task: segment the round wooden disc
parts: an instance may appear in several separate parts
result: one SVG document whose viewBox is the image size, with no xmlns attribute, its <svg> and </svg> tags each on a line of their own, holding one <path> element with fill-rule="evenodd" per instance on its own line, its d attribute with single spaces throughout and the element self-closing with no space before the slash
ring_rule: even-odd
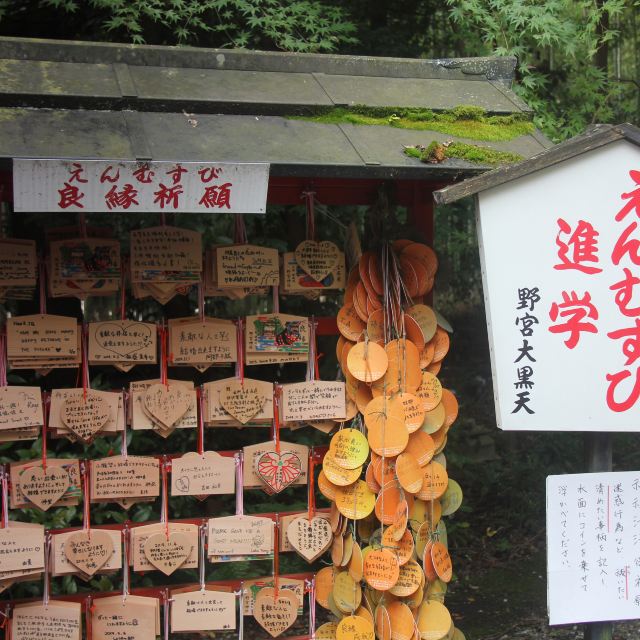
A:
<svg viewBox="0 0 640 640">
<path fill-rule="evenodd" d="M 416 459 L 412 454 L 405 451 L 397 457 L 395 467 L 398 480 L 403 489 L 409 493 L 416 494 L 422 488 L 423 480 L 423 473 Z"/>
<path fill-rule="evenodd" d="M 425 345 L 424 349 L 420 353 L 420 366 L 423 370 L 427 368 L 432 362 L 435 351 L 435 347 L 432 341 Z"/>
<path fill-rule="evenodd" d="M 367 334 L 370 341 L 384 346 L 385 335 L 384 332 L 384 311 L 382 308 L 373 311 L 369 316 L 367 323 Z"/>
<path fill-rule="evenodd" d="M 438 378 L 433 374 L 426 371 L 422 373 L 422 379 L 420 385 L 417 390 L 416 394 L 422 401 L 423 405 L 422 405 L 425 412 L 433 409 L 440 403 L 442 396 L 442 386 Z"/>
<path fill-rule="evenodd" d="M 381 548 L 372 551 L 366 555 L 364 563 L 364 579 L 371 587 L 379 591 L 387 591 L 397 582 L 399 575 L 399 566 L 394 553 L 387 549 Z"/>
<path fill-rule="evenodd" d="M 448 353 L 450 346 L 450 339 L 448 333 L 440 327 L 438 327 L 433 338 L 434 346 L 434 353 L 433 362 L 440 362 Z"/>
<path fill-rule="evenodd" d="M 420 499 L 425 501 L 438 499 L 443 495 L 446 490 L 448 483 L 448 475 L 446 469 L 437 462 L 433 461 L 424 467 L 423 472 L 423 485 L 417 496 Z"/>
<path fill-rule="evenodd" d="M 337 325 L 340 332 L 346 339 L 355 342 L 359 339 L 366 327 L 365 323 L 360 319 L 352 304 L 347 304 L 340 309 L 337 316 Z"/>
<path fill-rule="evenodd" d="M 335 574 L 333 591 L 332 592 L 335 603 L 339 610 L 345 613 L 350 613 L 360 606 L 362 595 L 360 584 L 354 581 L 347 571 L 341 571 Z"/>
<path fill-rule="evenodd" d="M 341 514 L 350 519 L 359 520 L 365 518 L 374 510 L 376 498 L 376 495 L 372 492 L 364 481 L 359 480 L 349 486 L 339 487 L 336 492 L 335 503 Z"/>
<path fill-rule="evenodd" d="M 380 379 L 385 375 L 388 365 L 388 359 L 384 348 L 375 343 L 369 342 L 363 342 L 355 345 L 349 352 L 347 359 L 347 366 L 352 375 L 357 379 L 363 382 L 370 383 Z"/>
<path fill-rule="evenodd" d="M 362 580 L 363 574 L 363 557 L 361 548 L 358 544 L 354 542 L 351 556 L 348 567 L 348 571 L 354 581 L 359 582 Z"/>
<path fill-rule="evenodd" d="M 435 276 L 438 268 L 438 260 L 434 251 L 428 246 L 421 243 L 416 243 L 414 242 L 402 248 L 401 255 L 414 257 L 420 261 L 427 271 L 429 277 L 431 278 Z"/>
<path fill-rule="evenodd" d="M 402 415 L 408 431 L 412 433 L 420 429 L 424 420 L 424 411 L 422 407 L 422 400 L 415 395 L 408 393 L 397 393 L 389 398 L 388 406 L 390 407 L 390 411 L 395 414 Z"/>
<path fill-rule="evenodd" d="M 373 398 L 371 387 L 365 383 L 361 383 L 358 387 L 355 397 L 355 401 L 357 408 L 360 413 L 364 414 L 367 406 Z"/>
<path fill-rule="evenodd" d="M 421 328 L 416 319 L 409 315 L 405 314 L 404 317 L 404 327 L 407 338 L 415 345 L 420 353 L 424 349 L 426 342 Z"/>
<path fill-rule="evenodd" d="M 334 577 L 334 571 L 333 567 L 325 567 L 316 572 L 315 583 L 315 590 L 316 602 L 326 609 L 329 609 L 328 595 L 333 591 Z"/>
<path fill-rule="evenodd" d="M 374 291 L 377 295 L 382 296 L 384 291 L 383 284 L 383 280 L 381 267 L 379 259 L 377 255 L 373 253 L 371 253 L 368 266 L 370 282 Z"/>
<path fill-rule="evenodd" d="M 390 620 L 391 628 L 391 636 L 392 640 L 411 640 L 414 632 L 414 619 L 411 611 L 407 605 L 399 601 L 388 603 L 387 609 Z"/>
<path fill-rule="evenodd" d="M 315 640 L 336 640 L 336 635 L 338 624 L 337 622 L 327 622 L 318 627 L 315 631 Z"/>
<path fill-rule="evenodd" d="M 442 515 L 447 516 L 451 515 L 456 512 L 461 505 L 463 500 L 463 493 L 459 483 L 451 478 L 449 477 L 447 489 L 440 500 L 442 508 Z"/>
<path fill-rule="evenodd" d="M 434 542 L 431 549 L 431 556 L 434 568 L 439 579 L 446 583 L 449 583 L 452 577 L 452 564 L 450 556 L 446 546 L 440 542 Z"/>
<path fill-rule="evenodd" d="M 337 464 L 332 452 L 328 451 L 325 455 L 323 461 L 323 470 L 327 480 L 333 484 L 342 487 L 353 484 L 360 476 L 362 468 L 346 469 Z"/>
<path fill-rule="evenodd" d="M 395 339 L 387 343 L 385 350 L 388 360 L 388 368 L 385 377 L 385 381 L 390 393 L 401 390 L 411 393 L 422 383 L 422 373 L 420 369 L 420 352 L 414 343 L 407 339 Z"/>
<path fill-rule="evenodd" d="M 422 430 L 431 435 L 440 429 L 444 424 L 446 416 L 445 407 L 441 401 L 434 409 L 425 412 L 422 426 Z"/>
<path fill-rule="evenodd" d="M 365 480 L 370 490 L 376 495 L 380 489 L 380 485 L 377 481 L 375 477 L 374 470 L 374 463 L 370 462 L 366 469 L 365 476 Z"/>
<path fill-rule="evenodd" d="M 428 582 L 431 582 L 437 579 L 437 574 L 435 570 L 431 556 L 431 549 L 433 545 L 433 540 L 429 539 L 427 542 L 425 548 L 423 552 L 422 559 L 423 568 L 425 577 Z"/>
<path fill-rule="evenodd" d="M 422 331 L 425 342 L 429 342 L 435 335 L 437 328 L 437 318 L 432 308 L 426 305 L 418 304 L 407 309 L 407 314 L 411 316 L 417 323 Z"/>
<path fill-rule="evenodd" d="M 387 416 L 386 419 L 376 421 L 368 428 L 367 437 L 371 449 L 380 456 L 389 457 L 394 457 L 401 453 L 407 446 L 409 439 L 409 433 L 403 420 L 393 416 Z"/>
<path fill-rule="evenodd" d="M 409 596 L 417 591 L 421 587 L 421 583 L 424 575 L 421 566 L 414 560 L 410 560 L 401 566 L 397 583 L 391 588 L 390 592 L 395 595 L 403 598 Z"/>
<path fill-rule="evenodd" d="M 409 506 L 406 500 L 401 500 L 398 505 L 394 517 L 393 522 L 391 526 L 392 530 L 392 536 L 395 541 L 400 540 L 404 534 L 405 529 L 407 528 L 409 513 Z"/>
<path fill-rule="evenodd" d="M 404 495 L 401 489 L 395 480 L 382 486 L 382 487 L 376 499 L 375 510 L 376 516 L 381 523 L 389 525 L 393 524 L 398 507 L 402 500 L 406 500 L 410 512 L 413 502 L 413 497 L 410 493 Z"/>
<path fill-rule="evenodd" d="M 380 604 L 376 607 L 375 614 L 375 635 L 378 640 L 391 640 L 391 621 L 387 610 L 385 606 Z"/>
<path fill-rule="evenodd" d="M 451 616 L 449 612 L 443 604 L 437 601 L 428 601 L 423 602 L 419 609 L 416 622 L 422 638 L 430 640 L 439 640 L 445 637 L 451 628 L 452 622 Z"/>
<path fill-rule="evenodd" d="M 441 517 L 441 506 L 439 500 L 427 501 L 416 499 L 410 514 L 410 521 L 412 525 L 412 529 L 417 532 L 423 523 L 428 523 L 432 530 L 435 528 L 439 522 Z M 413 526 L 417 523 L 417 527 Z"/>
<path fill-rule="evenodd" d="M 363 433 L 356 429 L 350 428 L 345 428 L 338 431 L 331 439 L 329 449 L 332 453 L 336 464 L 341 467 L 350 470 L 362 467 L 369 455 L 369 446 L 366 438 Z"/>
<path fill-rule="evenodd" d="M 335 494 L 338 487 L 329 481 L 326 476 L 322 468 L 319 473 L 317 481 L 319 490 L 326 499 L 333 502 L 335 498 Z"/>
<path fill-rule="evenodd" d="M 359 640 L 375 640 L 375 633 L 374 628 L 370 621 L 360 616 L 351 615 L 345 617 L 338 623 L 336 631 L 336 640 L 353 640 L 357 638 Z"/>
<path fill-rule="evenodd" d="M 445 418 L 444 425 L 448 430 L 458 417 L 458 402 L 454 394 L 449 390 L 443 388 L 441 402 L 445 410 Z"/>
<path fill-rule="evenodd" d="M 352 533 L 348 531 L 343 537 L 343 552 L 342 559 L 340 563 L 341 568 L 347 567 L 351 559 L 354 543 L 354 539 Z"/>
<path fill-rule="evenodd" d="M 405 451 L 413 456 L 421 467 L 425 466 L 430 462 L 434 455 L 435 449 L 435 444 L 430 435 L 421 430 L 411 434 L 410 435 Z"/>
<path fill-rule="evenodd" d="M 399 564 L 401 566 L 405 564 L 411 559 L 414 549 L 414 541 L 413 537 L 408 529 L 404 530 L 402 537 L 398 540 L 394 539 L 395 528 L 391 527 L 387 527 L 382 536 L 382 543 L 384 547 L 388 548 L 395 553 Z"/>
<path fill-rule="evenodd" d="M 442 365 L 442 362 L 433 362 L 433 360 L 425 370 L 427 372 L 432 374 L 436 376 L 440 373 Z"/>
<path fill-rule="evenodd" d="M 334 535 L 331 547 L 331 558 L 332 562 L 335 567 L 339 567 L 341 565 L 344 552 L 344 540 L 342 535 Z"/>
</svg>

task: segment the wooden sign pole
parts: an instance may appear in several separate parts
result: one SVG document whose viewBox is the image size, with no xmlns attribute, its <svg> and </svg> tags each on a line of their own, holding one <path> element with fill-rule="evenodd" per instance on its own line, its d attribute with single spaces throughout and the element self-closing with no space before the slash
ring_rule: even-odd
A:
<svg viewBox="0 0 640 640">
<path fill-rule="evenodd" d="M 612 442 L 610 433 L 595 432 L 585 433 L 584 440 L 585 459 L 588 472 L 599 472 L 612 471 Z M 613 622 L 592 622 L 585 624 L 584 632 L 584 640 L 612 640 L 613 632 Z"/>
</svg>

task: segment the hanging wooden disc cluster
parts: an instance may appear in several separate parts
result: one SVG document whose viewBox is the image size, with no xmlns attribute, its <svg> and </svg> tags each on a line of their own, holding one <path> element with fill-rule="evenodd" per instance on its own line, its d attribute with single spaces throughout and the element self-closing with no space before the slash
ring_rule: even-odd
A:
<svg viewBox="0 0 640 640">
<path fill-rule="evenodd" d="M 318 481 L 321 492 L 332 502 L 331 523 L 335 535 L 331 552 L 333 566 L 320 570 L 316 582 L 317 602 L 334 613 L 340 622 L 322 625 L 315 636 L 347 640 L 353 637 L 384 640 L 463 638 L 443 603 L 447 583 L 452 579 L 452 567 L 442 515 L 454 513 L 463 499 L 459 485 L 448 477 L 443 449 L 458 410 L 455 396 L 442 386 L 437 376 L 449 346 L 449 337 L 425 299 L 431 290 L 438 265 L 435 253 L 427 245 L 400 239 L 376 252 L 366 252 L 349 275 L 344 304 L 338 315 L 339 338 L 337 348 L 354 420 L 334 435 Z"/>
</svg>

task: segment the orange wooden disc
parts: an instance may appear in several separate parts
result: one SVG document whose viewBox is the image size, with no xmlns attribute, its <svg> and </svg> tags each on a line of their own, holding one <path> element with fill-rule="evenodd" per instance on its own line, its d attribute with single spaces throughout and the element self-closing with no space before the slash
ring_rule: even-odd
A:
<svg viewBox="0 0 640 640">
<path fill-rule="evenodd" d="M 346 338 L 340 334 L 338 337 L 336 344 L 336 357 L 339 364 L 341 360 L 342 349 L 346 340 Z"/>
<path fill-rule="evenodd" d="M 376 608 L 375 613 L 375 635 L 378 640 L 391 640 L 391 621 L 386 606 L 380 603 Z"/>
<path fill-rule="evenodd" d="M 442 363 L 441 361 L 439 362 L 431 362 L 426 369 L 426 372 L 428 372 L 436 376 L 440 373 L 442 367 Z"/>
<path fill-rule="evenodd" d="M 380 485 L 377 481 L 374 474 L 374 463 L 370 462 L 366 469 L 365 478 L 367 485 L 372 492 L 377 494 L 380 489 Z"/>
<path fill-rule="evenodd" d="M 390 397 L 382 395 L 374 398 L 367 405 L 363 414 L 365 424 L 368 429 L 380 425 L 384 425 L 390 420 L 394 422 L 401 421 L 404 425 L 404 409 L 401 404 L 392 402 Z"/>
<path fill-rule="evenodd" d="M 433 279 L 430 277 L 428 271 L 419 260 L 413 260 L 412 264 L 418 280 L 418 290 L 417 295 L 412 297 L 416 301 L 422 298 L 431 288 L 433 285 Z"/>
<path fill-rule="evenodd" d="M 345 298 L 352 296 L 354 290 L 360 280 L 359 271 L 357 266 L 354 266 L 349 272 L 345 289 Z"/>
<path fill-rule="evenodd" d="M 373 452 L 372 453 L 373 474 L 376 481 L 381 487 L 395 480 L 395 458 L 391 458 L 385 457 L 384 459 Z"/>
<path fill-rule="evenodd" d="M 349 352 L 347 358 L 347 366 L 352 375 L 357 379 L 363 382 L 370 383 L 380 379 L 385 375 L 388 365 L 388 358 L 384 348 L 375 343 L 369 342 L 363 342 L 355 345 Z"/>
<path fill-rule="evenodd" d="M 403 416 L 404 421 L 408 431 L 412 433 L 420 429 L 424 420 L 424 411 L 422 407 L 422 400 L 415 395 L 408 393 L 397 393 L 389 398 L 388 404 L 392 413 L 398 412 L 398 414 Z M 397 405 L 402 409 L 396 409 Z"/>
<path fill-rule="evenodd" d="M 421 261 L 421 262 L 426 269 L 429 277 L 431 278 L 436 274 L 438 266 L 438 260 L 434 251 L 426 245 L 419 243 L 413 243 L 402 248 L 401 256 L 411 256 Z"/>
<path fill-rule="evenodd" d="M 326 609 L 329 609 L 328 596 L 332 593 L 334 584 L 334 571 L 333 567 L 324 567 L 317 572 L 315 578 L 315 590 L 316 602 Z"/>
<path fill-rule="evenodd" d="M 423 481 L 423 473 L 416 459 L 412 454 L 405 451 L 397 457 L 395 467 L 398 480 L 403 489 L 409 493 L 414 494 L 418 493 L 422 487 Z"/>
<path fill-rule="evenodd" d="M 444 582 L 446 583 L 450 582 L 452 575 L 452 564 L 450 556 L 446 546 L 440 542 L 434 542 L 431 548 L 431 557 L 433 565 L 438 577 Z"/>
<path fill-rule="evenodd" d="M 344 540 L 342 535 L 335 535 L 332 542 L 331 549 L 331 558 L 332 562 L 335 567 L 339 567 L 341 564 L 344 551 Z"/>
<path fill-rule="evenodd" d="M 335 485 L 327 479 L 323 469 L 321 469 L 317 479 L 318 487 L 323 496 L 329 500 L 333 502 L 335 498 L 335 493 L 338 485 Z"/>
<path fill-rule="evenodd" d="M 413 537 L 408 529 L 405 529 L 402 536 L 399 540 L 395 540 L 394 537 L 395 529 L 392 527 L 387 527 L 382 536 L 382 545 L 386 548 L 388 548 L 396 554 L 398 562 L 401 566 L 407 563 L 412 557 L 414 549 L 414 541 Z"/>
<path fill-rule="evenodd" d="M 435 346 L 432 342 L 428 342 L 420 353 L 420 366 L 423 370 L 427 368 L 432 362 L 435 351 Z"/>
<path fill-rule="evenodd" d="M 410 560 L 406 563 L 401 565 L 399 575 L 398 581 L 390 591 L 394 595 L 405 598 L 416 592 L 421 586 L 423 575 L 422 567 L 414 560 Z"/>
<path fill-rule="evenodd" d="M 391 640 L 412 640 L 415 624 L 412 612 L 407 605 L 399 601 L 388 603 L 387 609 L 390 620 L 391 628 Z"/>
<path fill-rule="evenodd" d="M 430 462 L 434 455 L 435 449 L 435 445 L 432 438 L 426 433 L 420 430 L 410 434 L 408 443 L 405 449 L 405 452 L 411 454 L 416 460 L 422 468 Z"/>
<path fill-rule="evenodd" d="M 415 394 L 422 400 L 424 410 L 429 411 L 435 408 L 440 403 L 442 396 L 442 386 L 438 378 L 434 375 L 426 371 L 422 373 L 422 380 L 420 385 Z"/>
<path fill-rule="evenodd" d="M 395 339 L 386 344 L 385 350 L 388 358 L 388 369 L 385 379 L 390 394 L 399 389 L 411 393 L 421 384 L 422 379 L 421 377 L 422 373 L 419 366 L 420 352 L 414 343 L 407 339 Z"/>
<path fill-rule="evenodd" d="M 447 429 L 443 426 L 438 430 L 431 435 L 434 442 L 435 450 L 436 454 L 439 453 L 443 446 L 446 441 L 447 435 Z"/>
<path fill-rule="evenodd" d="M 380 296 L 383 295 L 384 290 L 383 285 L 382 271 L 379 259 L 377 255 L 373 253 L 370 254 L 368 268 L 371 285 L 375 293 Z"/>
<path fill-rule="evenodd" d="M 413 504 L 413 496 L 410 494 L 403 495 L 402 489 L 398 486 L 396 481 L 392 481 L 383 486 L 378 494 L 375 505 L 375 511 L 377 519 L 384 524 L 390 525 L 394 522 L 398 506 L 402 500 L 406 500 L 409 512 Z"/>
<path fill-rule="evenodd" d="M 399 566 L 394 553 L 388 549 L 380 548 L 382 549 L 376 549 L 367 554 L 365 558 L 363 576 L 367 584 L 378 591 L 387 591 L 397 582 L 399 575 Z"/>
<path fill-rule="evenodd" d="M 362 383 L 358 387 L 355 397 L 355 402 L 360 413 L 364 414 L 367 406 L 373 398 L 371 388 L 368 384 Z"/>
<path fill-rule="evenodd" d="M 418 295 L 419 289 L 419 283 L 418 276 L 413 266 L 413 261 L 406 257 L 401 256 L 399 261 L 400 265 L 400 275 L 403 283 L 408 295 L 411 297 Z"/>
<path fill-rule="evenodd" d="M 367 303 L 367 294 L 361 282 L 359 283 L 354 292 L 353 299 L 353 307 L 359 319 L 366 325 L 368 318 L 368 313 L 366 305 Z"/>
<path fill-rule="evenodd" d="M 448 333 L 440 327 L 438 327 L 433 338 L 434 344 L 434 353 L 433 362 L 440 362 L 448 353 L 450 345 L 450 341 Z"/>
<path fill-rule="evenodd" d="M 444 425 L 448 430 L 455 421 L 458 415 L 458 402 L 454 394 L 449 390 L 443 388 L 441 403 L 443 404 L 445 411 L 445 418 Z"/>
<path fill-rule="evenodd" d="M 448 475 L 445 468 L 440 464 L 432 460 L 423 470 L 423 486 L 416 496 L 422 500 L 434 500 L 443 495 L 446 490 L 448 483 Z"/>
<path fill-rule="evenodd" d="M 344 371 L 345 383 L 345 388 L 347 397 L 355 401 L 356 400 L 358 391 L 361 384 L 358 380 L 354 378 L 348 370 Z"/>
<path fill-rule="evenodd" d="M 414 243 L 414 241 L 407 239 L 398 239 L 393 241 L 392 246 L 393 251 L 399 254 L 406 247 Z"/>
<path fill-rule="evenodd" d="M 426 599 L 420 606 L 418 612 L 416 621 L 420 634 L 421 638 L 436 639 L 443 639 L 448 638 L 449 632 L 453 626 L 452 620 L 450 614 L 444 605 L 436 600 Z"/>
<path fill-rule="evenodd" d="M 356 342 L 366 327 L 365 323 L 360 319 L 352 304 L 347 304 L 340 309 L 337 316 L 337 325 L 340 333 L 348 340 Z"/>
<path fill-rule="evenodd" d="M 363 557 L 361 547 L 356 543 L 354 542 L 348 568 L 348 572 L 354 581 L 359 582 L 362 580 L 363 574 Z"/>
<path fill-rule="evenodd" d="M 433 545 L 433 541 L 429 540 L 426 545 L 422 556 L 422 560 L 425 577 L 428 582 L 432 582 L 438 578 L 431 556 L 431 549 Z"/>
<path fill-rule="evenodd" d="M 409 340 L 414 343 L 419 352 L 424 349 L 426 342 L 421 328 L 417 321 L 411 316 L 405 313 L 404 318 L 404 326 L 406 335 Z"/>
<path fill-rule="evenodd" d="M 391 528 L 393 529 L 392 536 L 396 541 L 401 539 L 404 534 L 404 530 L 407 528 L 409 513 L 409 506 L 406 500 L 401 500 L 398 504 Z"/>
<path fill-rule="evenodd" d="M 429 342 L 435 335 L 437 327 L 437 321 L 436 316 L 432 308 L 426 305 L 420 304 L 416 304 L 407 309 L 406 313 L 416 321 L 420 328 L 425 342 Z"/>
<path fill-rule="evenodd" d="M 370 341 L 384 346 L 385 337 L 384 326 L 384 310 L 380 308 L 373 311 L 369 316 L 367 323 L 367 333 Z"/>
<path fill-rule="evenodd" d="M 393 457 L 398 455 L 406 448 L 409 438 L 409 433 L 405 425 L 404 421 L 394 416 L 389 415 L 378 420 L 372 423 L 367 432 L 367 439 L 372 450 L 381 456 L 388 457 Z"/>
</svg>

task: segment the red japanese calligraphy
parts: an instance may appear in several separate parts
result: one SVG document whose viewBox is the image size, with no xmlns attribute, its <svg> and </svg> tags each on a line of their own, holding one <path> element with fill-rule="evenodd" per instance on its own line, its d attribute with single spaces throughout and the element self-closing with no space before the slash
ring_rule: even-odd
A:
<svg viewBox="0 0 640 640">
<path fill-rule="evenodd" d="M 630 238 L 631 234 L 638 228 L 638 222 L 633 222 L 623 231 L 618 239 L 612 252 L 612 262 L 616 265 L 618 265 L 623 257 L 628 254 L 630 260 L 636 265 L 640 265 L 640 239 L 636 238 Z"/>
<path fill-rule="evenodd" d="M 188 172 L 188 170 L 177 163 L 174 169 L 166 172 L 166 175 L 170 175 L 172 179 L 172 183 L 174 186 L 179 184 L 181 182 L 182 174 Z"/>
<path fill-rule="evenodd" d="M 207 208 L 221 208 L 223 207 L 230 208 L 230 199 L 231 193 L 230 188 L 233 183 L 223 183 L 225 184 L 206 187 L 203 195 L 198 204 L 204 205 Z"/>
<path fill-rule="evenodd" d="M 119 180 L 120 176 L 120 172 L 119 167 L 116 171 L 115 175 L 112 175 L 113 167 L 114 166 L 110 165 L 105 168 L 100 177 L 100 183 L 102 184 L 105 182 L 115 183 Z"/>
<path fill-rule="evenodd" d="M 622 350 L 627 359 L 624 365 L 633 365 L 640 356 L 640 318 L 636 318 L 634 326 L 616 330 L 607 334 L 612 340 L 626 338 L 623 343 Z"/>
<path fill-rule="evenodd" d="M 622 193 L 620 198 L 628 200 L 628 201 L 617 214 L 615 218 L 616 221 L 622 221 L 630 211 L 635 209 L 636 215 L 640 218 L 640 171 L 632 170 L 629 171 L 629 175 L 638 188 L 635 189 L 627 193 Z"/>
<path fill-rule="evenodd" d="M 65 209 L 73 206 L 75 207 L 84 208 L 84 205 L 80 202 L 85 194 L 81 192 L 78 187 L 67 182 L 65 182 L 63 188 L 58 190 L 60 197 L 58 204 L 59 208 Z"/>
<path fill-rule="evenodd" d="M 573 269 L 588 274 L 600 273 L 603 269 L 583 263 L 598 263 L 598 253 L 597 239 L 599 234 L 589 222 L 579 220 L 574 231 L 564 219 L 560 218 L 557 221 L 559 229 L 556 239 L 558 251 L 559 264 L 554 265 L 554 269 L 559 270 Z M 565 241 L 561 236 L 569 236 Z"/>
<path fill-rule="evenodd" d="M 155 176 L 155 172 L 150 169 L 148 164 L 143 164 L 139 168 L 132 173 L 134 177 L 138 182 L 147 184 L 151 183 L 154 176 Z"/>
<path fill-rule="evenodd" d="M 133 205 L 138 205 L 139 203 L 136 199 L 138 192 L 131 184 L 125 184 L 121 191 L 118 191 L 115 184 L 104 197 L 108 208 L 111 209 L 118 207 L 125 209 L 129 209 Z"/>
<path fill-rule="evenodd" d="M 84 168 L 77 162 L 72 163 L 73 170 L 70 170 L 70 176 L 69 181 L 70 183 L 75 181 L 81 183 L 86 183 L 89 181 L 82 177 L 84 172 Z"/>
<path fill-rule="evenodd" d="M 200 177 L 202 183 L 208 183 L 215 179 L 219 178 L 219 173 L 221 173 L 220 169 L 213 167 L 204 168 L 199 170 L 198 173 Z"/>
<path fill-rule="evenodd" d="M 635 381 L 626 399 L 621 402 L 615 399 L 617 387 L 624 381 L 633 376 L 632 372 L 626 369 L 614 374 L 607 374 L 606 378 L 609 383 L 606 398 L 607 405 L 612 411 L 619 412 L 627 411 L 632 408 L 640 398 L 640 366 L 635 371 Z"/>
<path fill-rule="evenodd" d="M 158 191 L 154 192 L 154 203 L 159 204 L 161 209 L 165 209 L 165 206 L 170 206 L 177 210 L 179 202 L 179 197 L 183 192 L 182 185 L 177 185 L 172 187 L 168 187 L 161 183 Z"/>
<path fill-rule="evenodd" d="M 610 286 L 609 289 L 616 292 L 615 297 L 615 302 L 620 312 L 627 317 L 634 317 L 640 315 L 640 306 L 631 307 L 634 295 L 634 287 L 640 284 L 640 278 L 632 274 L 632 273 L 627 267 L 623 268 L 624 278 L 618 282 Z"/>
<path fill-rule="evenodd" d="M 549 314 L 551 319 L 554 323 L 560 318 L 565 321 L 548 327 L 551 333 L 567 333 L 571 334 L 565 339 L 565 344 L 570 350 L 576 347 L 583 332 L 594 333 L 598 332 L 595 324 L 585 319 L 590 318 L 597 321 L 599 315 L 597 309 L 591 302 L 591 295 L 587 291 L 580 299 L 575 291 L 570 292 L 562 291 L 562 303 L 553 302 Z"/>
</svg>

